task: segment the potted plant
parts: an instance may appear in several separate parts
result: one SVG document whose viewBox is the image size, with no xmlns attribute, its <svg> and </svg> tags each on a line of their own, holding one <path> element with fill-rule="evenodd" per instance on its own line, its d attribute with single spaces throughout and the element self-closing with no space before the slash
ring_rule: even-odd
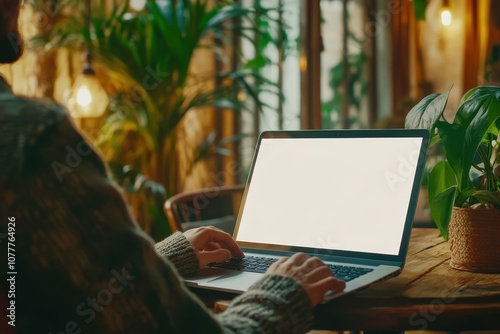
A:
<svg viewBox="0 0 500 334">
<path fill-rule="evenodd" d="M 433 135 L 432 144 L 440 143 L 444 147 L 446 159 L 437 163 L 428 174 L 428 196 L 432 216 L 440 231 L 442 237 L 446 240 L 450 239 L 451 258 L 450 265 L 457 269 L 482 272 L 500 272 L 500 250 L 497 239 L 500 234 L 500 144 L 499 140 L 500 118 L 500 87 L 492 86 L 480 86 L 469 91 L 464 95 L 451 124 L 443 115 L 451 87 L 445 93 L 429 95 L 419 102 L 408 114 L 405 121 L 405 128 L 428 128 Z"/>
</svg>

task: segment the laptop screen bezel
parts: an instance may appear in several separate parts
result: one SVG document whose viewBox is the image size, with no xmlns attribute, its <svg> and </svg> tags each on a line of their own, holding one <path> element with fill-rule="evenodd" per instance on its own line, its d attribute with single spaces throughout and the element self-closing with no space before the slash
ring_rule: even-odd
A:
<svg viewBox="0 0 500 334">
<path fill-rule="evenodd" d="M 236 222 L 233 237 L 237 241 L 237 236 L 245 204 L 248 191 L 252 181 L 252 177 L 260 146 L 263 139 L 269 139 L 278 138 L 282 139 L 305 138 L 416 138 L 422 140 L 416 167 L 410 198 L 401 241 L 399 251 L 397 255 L 380 254 L 350 251 L 332 249 L 300 247 L 255 243 L 251 242 L 236 241 L 241 248 L 252 251 L 279 252 L 302 252 L 330 258 L 338 258 L 361 259 L 397 265 L 403 267 L 405 260 L 416 208 L 419 190 L 424 170 L 426 156 L 429 143 L 430 134 L 428 130 L 422 129 L 370 129 L 368 130 L 304 130 L 282 131 L 265 131 L 261 133 L 258 139 L 247 180 Z"/>
</svg>

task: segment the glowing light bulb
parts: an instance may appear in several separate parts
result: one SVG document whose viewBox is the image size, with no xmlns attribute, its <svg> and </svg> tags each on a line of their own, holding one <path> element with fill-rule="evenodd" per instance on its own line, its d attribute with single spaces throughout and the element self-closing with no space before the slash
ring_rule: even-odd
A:
<svg viewBox="0 0 500 334">
<path fill-rule="evenodd" d="M 78 89 L 76 101 L 78 105 L 82 107 L 86 107 L 92 103 L 92 96 L 87 86 L 82 86 Z"/>
<path fill-rule="evenodd" d="M 105 91 L 96 76 L 92 74 L 82 74 L 77 77 L 68 101 L 68 109 L 70 110 L 72 117 L 76 118 L 93 117 L 99 117 L 103 115 L 108 105 L 109 100 Z"/>
<path fill-rule="evenodd" d="M 129 4 L 130 8 L 136 11 L 141 11 L 146 5 L 147 0 L 130 0 Z"/>
<path fill-rule="evenodd" d="M 441 13 L 441 19 L 442 25 L 446 26 L 450 26 L 451 24 L 452 16 L 450 10 L 447 8 L 443 8 L 442 12 Z"/>
</svg>

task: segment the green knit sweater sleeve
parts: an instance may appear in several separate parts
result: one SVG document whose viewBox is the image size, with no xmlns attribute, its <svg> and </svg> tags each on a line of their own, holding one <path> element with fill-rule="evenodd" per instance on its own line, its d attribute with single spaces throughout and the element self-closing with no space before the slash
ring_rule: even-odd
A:
<svg viewBox="0 0 500 334">
<path fill-rule="evenodd" d="M 313 320 L 312 307 L 307 295 L 300 285 L 294 279 L 275 275 L 266 276 L 251 287 L 248 292 L 236 298 L 231 304 L 228 310 L 217 317 L 225 329 L 230 332 L 247 332 L 264 333 L 268 332 L 289 333 L 305 333 L 310 327 Z M 194 248 L 180 232 L 176 232 L 169 237 L 155 245 L 157 253 L 174 264 L 181 275 L 185 275 L 197 271 L 199 265 Z"/>
<path fill-rule="evenodd" d="M 158 254 L 173 263 L 180 275 L 186 275 L 194 272 L 199 269 L 199 262 L 194 248 L 180 232 L 176 232 L 154 246 Z"/>
<path fill-rule="evenodd" d="M 238 333 L 242 332 L 249 333 L 304 333 L 308 331 L 312 325 L 313 321 L 313 309 L 309 299 L 304 289 L 293 278 L 271 275 L 265 277 L 256 283 L 245 293 L 234 299 L 226 311 L 216 316 L 227 331 Z"/>
</svg>

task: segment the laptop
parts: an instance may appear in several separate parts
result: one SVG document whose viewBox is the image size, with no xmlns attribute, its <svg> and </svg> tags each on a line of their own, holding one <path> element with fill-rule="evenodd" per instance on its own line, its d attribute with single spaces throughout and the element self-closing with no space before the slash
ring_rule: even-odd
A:
<svg viewBox="0 0 500 334">
<path fill-rule="evenodd" d="M 240 293 L 245 291 L 263 276 L 268 266 L 281 257 L 288 257 L 297 252 L 319 257 L 331 268 L 337 278 L 347 281 L 344 291 L 333 291 L 324 296 L 326 300 L 364 289 L 398 275 L 401 271 L 405 261 L 429 139 L 429 131 L 421 129 L 399 129 L 395 130 L 325 130 L 269 131 L 260 133 L 236 223 L 233 237 L 246 255 L 244 260 L 232 259 L 221 264 L 213 264 L 186 278 L 186 285 L 193 287 Z"/>
</svg>

